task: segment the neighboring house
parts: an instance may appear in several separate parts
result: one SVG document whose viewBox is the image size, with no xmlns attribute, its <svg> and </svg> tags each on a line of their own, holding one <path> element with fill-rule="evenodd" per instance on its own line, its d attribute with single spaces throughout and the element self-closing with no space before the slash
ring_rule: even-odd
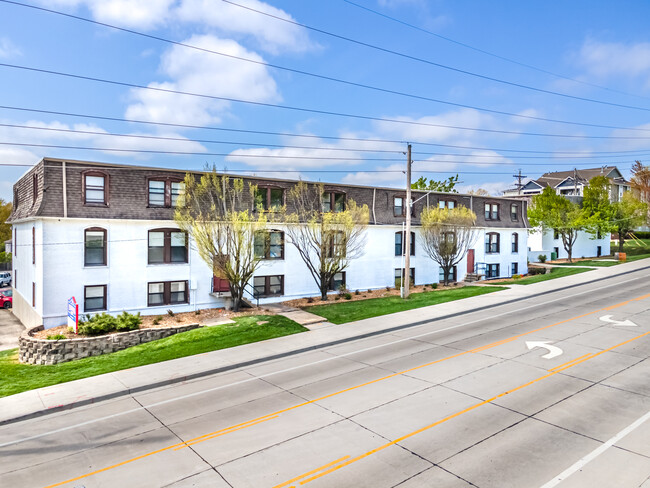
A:
<svg viewBox="0 0 650 488">
<path fill-rule="evenodd" d="M 625 180 L 619 170 L 613 166 L 606 166 L 599 168 L 546 173 L 537 179 L 531 179 L 519 189 L 511 189 L 504 192 L 504 196 L 511 197 L 526 201 L 530 204 L 533 195 L 542 193 L 545 187 L 555 188 L 557 194 L 562 195 L 576 203 L 581 204 L 584 192 L 584 188 L 592 178 L 603 175 L 609 178 L 611 184 L 609 192 L 611 202 L 619 201 L 623 193 L 630 190 L 630 183 Z M 548 229 L 544 232 L 539 231 L 531 232 L 528 238 L 528 253 L 530 262 L 537 262 L 540 255 L 544 255 L 548 260 L 555 254 L 556 258 L 568 258 L 568 254 L 564 249 L 561 239 L 552 229 Z M 572 254 L 573 258 L 588 257 L 597 257 L 610 254 L 610 248 L 611 234 L 609 233 L 594 237 L 584 231 L 580 231 L 573 247 Z"/>
<path fill-rule="evenodd" d="M 504 191 L 503 195 L 507 197 L 530 196 L 541 193 L 545 188 L 549 186 L 555 189 L 558 194 L 569 196 L 582 196 L 584 193 L 584 188 L 592 178 L 603 175 L 609 178 L 611 184 L 610 191 L 610 199 L 612 202 L 620 200 L 624 192 L 629 191 L 631 187 L 629 182 L 627 182 L 616 166 L 605 166 L 600 168 L 584 169 L 578 169 L 567 171 L 545 173 L 539 179 L 532 179 L 525 183 L 520 190 L 515 188 Z"/>
<path fill-rule="evenodd" d="M 10 240 L 6 240 L 8 241 L 4 241 L 5 247 L 4 249 L 6 253 L 12 253 L 12 241 Z"/>
<path fill-rule="evenodd" d="M 75 296 L 81 313 L 130 311 L 151 314 L 192 311 L 199 308 L 227 306 L 229 301 L 224 285 L 200 258 L 191 238 L 181 232 L 173 220 L 174 204 L 182 188 L 185 171 L 168 169 L 107 164 L 46 158 L 31 169 L 14 185 L 13 240 L 14 314 L 27 326 L 43 324 L 46 328 L 66 323 L 68 298 Z M 437 264 L 426 255 L 418 238 L 419 217 L 425 206 L 467 206 L 477 214 L 478 238 L 474 247 L 453 272 L 452 280 L 463 280 L 469 271 L 495 278 L 527 273 L 527 226 L 525 202 L 500 198 L 414 191 L 413 200 L 424 197 L 414 205 L 413 233 L 416 237 L 411 248 L 411 274 L 416 284 L 439 282 L 443 277 Z M 370 208 L 370 221 L 363 255 L 332 281 L 333 291 L 341 284 L 352 290 L 394 286 L 402 267 L 402 227 L 405 217 L 405 191 L 397 189 L 335 184 L 325 184 L 325 191 L 333 212 L 351 199 Z M 253 288 L 259 293 L 261 303 L 287 300 L 295 297 L 320 295 L 316 285 L 294 247 L 285 241 L 282 225 L 268 224 L 272 245 L 250 284 L 246 298 L 251 299 Z M 286 192 L 296 181 L 245 177 L 247 181 L 266 191 L 269 203 L 280 198 L 284 203 Z"/>
</svg>

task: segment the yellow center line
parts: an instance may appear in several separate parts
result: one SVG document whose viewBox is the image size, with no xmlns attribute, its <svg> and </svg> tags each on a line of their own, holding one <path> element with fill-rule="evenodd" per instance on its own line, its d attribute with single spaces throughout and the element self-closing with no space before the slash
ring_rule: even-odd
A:
<svg viewBox="0 0 650 488">
<path fill-rule="evenodd" d="M 650 330 L 635 337 L 593 354 L 588 354 L 569 362 L 570 364 L 523 384 L 483 401 L 473 405 L 417 430 L 402 436 L 392 441 L 344 462 L 334 466 L 303 481 L 301 484 L 305 484 L 365 458 L 412 437 L 479 407 L 492 402 L 502 397 L 522 389 L 577 365 L 617 348 L 644 337 L 650 335 Z M 277 485 L 273 488 L 278 488 L 285 485 Z"/>
<path fill-rule="evenodd" d="M 592 353 L 589 353 L 584 355 L 566 362 L 559 365 L 553 368 L 548 369 L 548 371 L 554 371 L 563 367 L 563 366 L 570 365 L 575 362 L 588 356 Z"/>
<path fill-rule="evenodd" d="M 254 422 L 250 422 L 243 426 L 236 428 L 225 429 L 221 432 L 217 434 L 207 437 L 192 442 L 186 441 L 183 446 L 175 448 L 174 451 L 175 451 L 209 440 L 228 434 L 235 431 L 242 430 L 251 426 L 259 424 L 279 417 L 277 415 L 261 420 Z"/>
<path fill-rule="evenodd" d="M 351 456 L 345 456 L 343 457 L 312 470 L 297 477 L 287 481 L 276 487 L 277 488 L 282 488 L 288 485 L 305 477 L 332 466 L 344 461 Z M 289 488 L 294 488 L 293 486 Z"/>
<path fill-rule="evenodd" d="M 240 430 L 239 427 L 254 423 L 260 423 L 270 417 L 274 418 L 282 414 L 304 406 L 373 384 L 436 364 L 468 354 L 475 353 L 507 343 L 528 335 L 601 312 L 610 310 L 624 306 L 634 301 L 638 301 L 648 298 L 650 294 L 646 294 L 608 307 L 596 310 L 567 319 L 504 339 L 489 344 L 465 351 L 398 372 L 373 380 L 335 392 L 283 409 L 271 413 L 245 422 L 210 433 L 142 455 L 102 469 L 95 471 L 46 487 L 51 488 L 80 479 L 139 460 L 148 456 L 181 446 L 184 447 L 189 444 L 202 439 L 217 437 L 220 435 Z"/>
</svg>

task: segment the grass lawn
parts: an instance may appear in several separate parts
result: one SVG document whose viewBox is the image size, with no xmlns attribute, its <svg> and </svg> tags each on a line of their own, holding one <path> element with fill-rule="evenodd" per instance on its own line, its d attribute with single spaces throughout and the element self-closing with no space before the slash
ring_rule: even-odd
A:
<svg viewBox="0 0 650 488">
<path fill-rule="evenodd" d="M 616 265 L 621 263 L 617 261 L 590 260 L 581 260 L 579 261 L 575 261 L 572 263 L 561 263 L 553 264 L 553 266 L 584 266 L 603 267 L 607 267 Z"/>
<path fill-rule="evenodd" d="M 237 323 L 218 326 L 205 327 L 182 333 L 106 355 L 86 358 L 55 365 L 27 365 L 18 363 L 18 350 L 14 349 L 0 352 L 0 397 L 14 394 L 25 391 L 106 373 L 245 344 L 305 331 L 308 330 L 293 321 L 282 316 L 261 316 L 241 316 L 233 320 Z M 258 321 L 269 321 L 265 324 L 258 324 Z"/>
<path fill-rule="evenodd" d="M 318 305 L 304 308 L 305 310 L 325 318 L 335 324 L 340 324 L 383 315 L 447 302 L 498 291 L 505 288 L 491 288 L 471 286 L 461 288 L 417 293 L 412 294 L 405 300 L 398 296 L 394 296 L 349 302 L 334 303 L 330 305 Z"/>
<path fill-rule="evenodd" d="M 563 277 L 590 271 L 590 268 L 552 268 L 551 273 L 549 274 L 541 274 L 515 280 L 511 279 L 492 283 L 488 282 L 486 284 L 497 286 L 507 284 L 515 284 L 526 285 Z"/>
<path fill-rule="evenodd" d="M 641 259 L 650 258 L 650 239 L 644 239 L 639 241 L 627 240 L 624 244 L 624 248 L 627 255 L 627 261 L 635 261 Z M 613 253 L 618 250 L 618 246 L 612 245 L 611 252 Z"/>
</svg>

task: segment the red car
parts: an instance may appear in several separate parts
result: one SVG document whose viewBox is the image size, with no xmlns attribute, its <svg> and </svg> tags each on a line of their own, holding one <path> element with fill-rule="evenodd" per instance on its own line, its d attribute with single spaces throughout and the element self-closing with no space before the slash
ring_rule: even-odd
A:
<svg viewBox="0 0 650 488">
<path fill-rule="evenodd" d="M 11 308 L 12 306 L 12 289 L 6 289 L 4 290 L 0 290 L 0 307 L 6 309 Z"/>
</svg>

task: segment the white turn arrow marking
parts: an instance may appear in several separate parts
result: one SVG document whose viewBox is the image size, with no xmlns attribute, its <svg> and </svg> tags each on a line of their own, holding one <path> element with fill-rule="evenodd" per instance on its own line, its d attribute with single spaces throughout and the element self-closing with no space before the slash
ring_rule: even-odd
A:
<svg viewBox="0 0 650 488">
<path fill-rule="evenodd" d="M 526 347 L 530 350 L 536 347 L 541 347 L 546 349 L 550 352 L 542 356 L 542 358 L 549 359 L 553 358 L 562 354 L 563 354 L 563 350 L 556 346 L 550 345 L 548 341 L 526 341 Z"/>
<path fill-rule="evenodd" d="M 625 321 L 620 321 L 613 319 L 612 320 L 613 315 L 608 315 L 600 317 L 598 319 L 604 322 L 610 323 L 616 326 L 636 326 L 638 325 L 628 319 L 624 320 Z"/>
</svg>

